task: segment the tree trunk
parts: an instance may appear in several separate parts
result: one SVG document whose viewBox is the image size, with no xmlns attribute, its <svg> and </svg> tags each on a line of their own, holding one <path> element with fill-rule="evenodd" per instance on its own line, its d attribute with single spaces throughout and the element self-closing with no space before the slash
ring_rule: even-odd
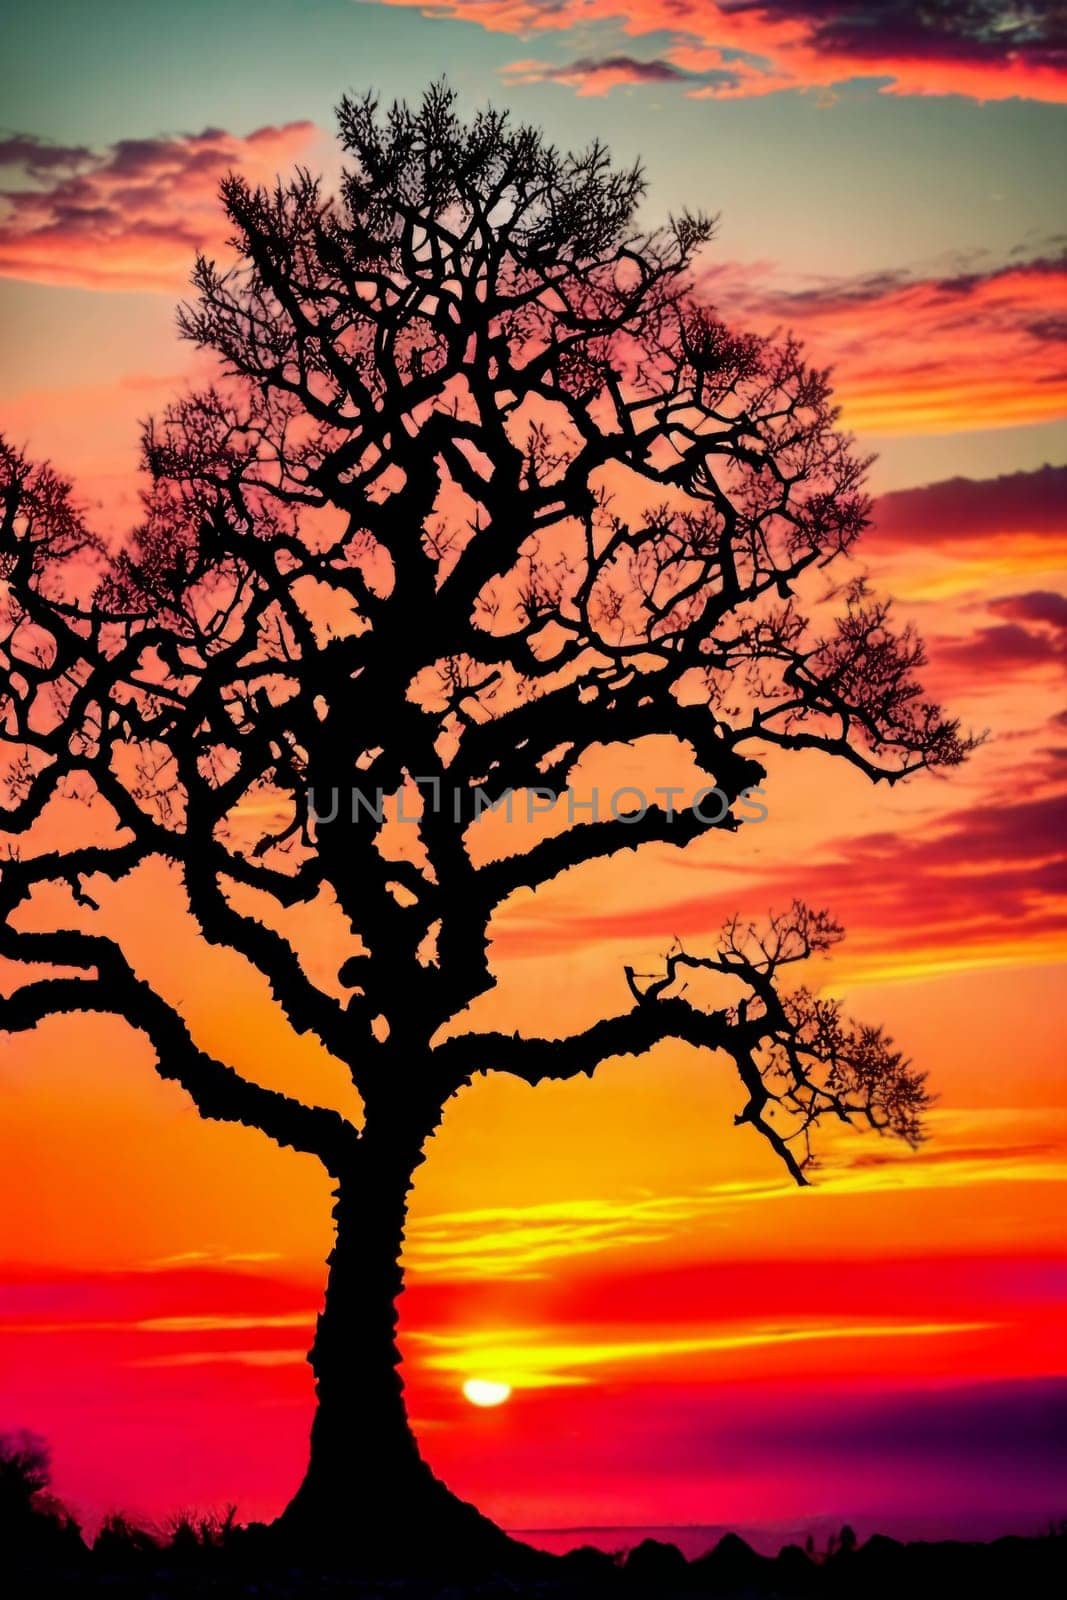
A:
<svg viewBox="0 0 1067 1600">
<path fill-rule="evenodd" d="M 315 1375 L 317 1406 L 311 1432 L 309 1463 L 302 1484 L 275 1528 L 308 1551 L 389 1569 L 421 1563 L 431 1568 L 512 1564 L 523 1549 L 474 1508 L 451 1493 L 423 1461 L 406 1415 L 396 1335 L 398 1298 L 404 1287 L 400 1257 L 413 1171 L 422 1159 L 419 1141 L 377 1138 L 368 1128 L 352 1171 L 340 1179 L 333 1213 L 337 1227 L 323 1306 L 309 1358 Z"/>
</svg>

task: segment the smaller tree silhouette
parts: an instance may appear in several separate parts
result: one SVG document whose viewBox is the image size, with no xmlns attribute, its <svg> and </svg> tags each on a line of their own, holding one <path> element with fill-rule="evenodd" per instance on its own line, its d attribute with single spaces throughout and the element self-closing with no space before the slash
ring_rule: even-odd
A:
<svg viewBox="0 0 1067 1600">
<path fill-rule="evenodd" d="M 5 1507 L 31 1506 L 35 1500 L 49 1489 L 51 1481 L 51 1463 L 49 1450 L 45 1441 L 32 1433 L 21 1432 L 0 1436 L 0 1503 Z"/>
<path fill-rule="evenodd" d="M 0 1435 L 0 1571 L 25 1568 L 37 1569 L 61 1563 L 75 1562 L 86 1552 L 79 1529 L 67 1510 L 52 1493 L 51 1455 L 47 1443 L 32 1433 L 16 1431 Z"/>
<path fill-rule="evenodd" d="M 395 1336 L 407 1194 L 448 1101 L 481 1072 L 558 1082 L 673 1039 L 732 1063 L 740 1082 L 739 1125 L 755 1130 L 802 1183 L 813 1129 L 827 1115 L 916 1141 L 927 1100 L 922 1080 L 879 1029 L 849 1023 L 837 1005 L 791 983 L 790 970 L 840 937 L 832 918 L 798 904 L 760 926 L 733 920 L 708 954 L 674 948 L 654 975 L 625 969 L 624 1008 L 566 1039 L 476 1030 L 468 1008 L 494 986 L 490 924 L 509 897 L 621 851 L 732 834 L 739 799 L 764 776 L 759 752 L 815 750 L 886 782 L 962 760 L 969 743 L 918 687 L 921 646 L 854 577 L 830 584 L 865 522 L 864 464 L 836 428 L 828 381 L 797 349 L 732 333 L 694 293 L 689 267 L 711 224 L 688 214 L 651 233 L 636 225 L 641 173 L 614 169 L 600 146 L 569 156 L 493 111 L 462 124 L 449 92 L 435 89 L 415 108 L 345 100 L 339 118 L 350 165 L 336 203 L 305 173 L 268 193 L 231 176 L 222 187 L 240 261 L 229 271 L 201 259 L 182 331 L 220 359 L 217 386 L 182 398 L 144 436 L 150 487 L 137 536 L 112 560 L 90 541 L 60 479 L 8 448 L 0 456 L 5 830 L 25 842 L 59 810 L 91 805 L 100 841 L 37 846 L 3 863 L 1 957 L 46 968 L 0 1002 L 0 1027 L 21 1031 L 61 1012 L 116 1012 L 152 1042 L 160 1075 L 182 1084 L 203 1116 L 244 1124 L 320 1161 L 336 1184 L 336 1240 L 311 1357 L 318 1399 L 307 1474 L 285 1517 L 290 1528 L 395 1553 L 411 1539 L 472 1541 L 486 1530 L 427 1470 L 406 1420 Z M 360 1092 L 362 1122 L 260 1085 L 199 1047 L 184 1017 L 93 918 L 109 887 L 154 857 L 170 865 L 205 944 L 235 952 L 264 978 L 295 1034 L 315 1034 Z M 591 755 L 668 742 L 720 796 L 717 806 L 658 804 L 513 837 L 498 813 L 511 796 L 565 799 Z M 332 983 L 302 956 L 297 912 L 339 913 L 348 938 Z M 398 844 L 396 806 L 422 808 Z"/>
</svg>

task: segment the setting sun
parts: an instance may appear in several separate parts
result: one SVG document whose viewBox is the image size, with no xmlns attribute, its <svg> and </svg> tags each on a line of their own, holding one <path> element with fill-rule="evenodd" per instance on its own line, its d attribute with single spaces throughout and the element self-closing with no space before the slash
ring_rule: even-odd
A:
<svg viewBox="0 0 1067 1600">
<path fill-rule="evenodd" d="M 512 1391 L 511 1385 L 500 1381 L 472 1378 L 464 1382 L 462 1391 L 466 1399 L 474 1405 L 485 1408 L 500 1406 L 510 1398 Z"/>
</svg>

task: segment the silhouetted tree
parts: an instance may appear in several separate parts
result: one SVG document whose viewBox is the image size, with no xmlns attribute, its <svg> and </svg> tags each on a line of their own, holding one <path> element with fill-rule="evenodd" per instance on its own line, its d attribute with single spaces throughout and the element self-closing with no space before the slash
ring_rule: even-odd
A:
<svg viewBox="0 0 1067 1600">
<path fill-rule="evenodd" d="M 203 1116 L 247 1125 L 322 1162 L 336 1184 L 336 1240 L 312 1354 L 318 1401 L 307 1473 L 286 1522 L 388 1549 L 414 1521 L 427 1537 L 474 1537 L 480 1522 L 430 1475 L 406 1422 L 395 1335 L 407 1193 L 445 1105 L 475 1074 L 498 1070 L 532 1084 L 566 1079 L 673 1038 L 734 1061 L 744 1099 L 735 1121 L 755 1128 L 802 1183 L 811 1129 L 826 1113 L 916 1140 L 926 1098 L 921 1080 L 879 1030 L 849 1023 L 835 1004 L 779 982 L 784 970 L 838 937 L 830 918 L 797 905 L 761 929 L 735 921 L 709 954 L 673 949 L 655 976 L 625 970 L 631 1004 L 571 1038 L 468 1031 L 464 1011 L 491 987 L 490 919 L 510 895 L 615 852 L 733 831 L 739 799 L 763 777 L 760 750 L 823 751 L 878 781 L 960 762 L 968 743 L 915 684 L 922 648 L 854 578 L 828 591 L 827 568 L 846 557 L 867 516 L 862 463 L 836 428 L 826 373 L 807 367 L 797 346 L 732 333 L 694 293 L 689 268 L 712 223 L 687 213 L 653 233 L 639 230 L 640 171 L 615 169 L 600 146 L 569 156 L 492 110 L 462 124 L 449 91 L 432 89 L 417 108 L 345 100 L 339 122 L 350 164 L 335 202 L 305 173 L 267 193 L 231 175 L 222 186 L 239 260 L 227 271 L 201 258 L 182 332 L 221 359 L 217 386 L 181 399 L 143 437 L 151 488 L 138 534 L 114 560 L 90 540 L 60 479 L 9 449 L 3 454 L 3 732 L 9 758 L 4 828 L 25 840 L 63 804 L 90 805 L 96 840 L 13 852 L 4 867 L 2 957 L 46 967 L 3 1001 L 0 1026 L 20 1031 L 55 1013 L 114 1012 L 149 1037 L 161 1076 L 181 1083 Z M 250 1081 L 197 1045 L 186 1022 L 92 918 L 108 887 L 154 856 L 171 865 L 205 942 L 240 954 L 263 976 L 295 1032 L 313 1034 L 350 1074 L 363 1103 L 362 1124 Z M 723 798 L 590 816 L 564 801 L 591 751 L 668 739 Z M 339 910 L 352 936 L 335 985 L 317 978 L 289 917 L 307 906 Z M 553 818 L 510 836 L 502 814 L 559 796 Z M 23 913 L 47 904 L 52 932 Z"/>
<path fill-rule="evenodd" d="M 77 1524 L 51 1490 L 51 1457 L 45 1441 L 25 1431 L 0 1435 L 0 1571 L 10 1575 L 13 1568 L 76 1565 L 86 1551 Z"/>
<path fill-rule="evenodd" d="M 112 1512 L 106 1515 L 97 1531 L 92 1547 L 94 1561 L 98 1567 L 110 1572 L 131 1573 L 140 1570 L 159 1556 L 164 1547 L 163 1541 L 154 1531 L 121 1512 Z"/>
<path fill-rule="evenodd" d="M 0 1436 L 0 1503 L 4 1518 L 30 1507 L 49 1490 L 51 1479 L 50 1455 L 46 1443 L 36 1435 L 21 1432 Z"/>
</svg>

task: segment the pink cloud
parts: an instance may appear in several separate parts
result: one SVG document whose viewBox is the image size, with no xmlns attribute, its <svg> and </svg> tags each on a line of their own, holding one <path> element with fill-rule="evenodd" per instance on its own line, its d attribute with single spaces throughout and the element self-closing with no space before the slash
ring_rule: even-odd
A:
<svg viewBox="0 0 1067 1600">
<path fill-rule="evenodd" d="M 185 287 L 196 249 L 221 249 L 228 229 L 217 196 L 219 180 L 230 170 L 239 170 L 253 181 L 268 182 L 306 152 L 318 132 L 312 123 L 296 122 L 277 127 L 263 127 L 243 137 L 218 129 L 171 137 L 122 140 L 98 153 L 79 146 L 56 146 L 22 135 L 0 141 L 0 164 L 17 170 L 23 182 L 0 192 L 0 275 L 49 284 L 108 290 L 152 290 L 172 293 Z"/>
<path fill-rule="evenodd" d="M 1067 98 L 1064 50 L 1067 35 L 1058 6 L 1045 0 L 1012 10 L 995 0 L 981 0 L 969 5 L 916 5 L 904 0 L 718 0 L 635 0 L 627 7 L 618 0 L 384 0 L 430 14 L 476 23 L 490 31 L 521 36 L 546 34 L 598 24 L 613 24 L 631 37 L 671 33 L 680 52 L 713 51 L 719 63 L 722 51 L 741 52 L 740 83 L 724 92 L 760 94 L 783 88 L 808 89 L 860 78 L 874 81 L 890 92 L 910 94 L 959 94 L 985 101 L 1018 97 L 1057 102 Z M 548 72 L 585 93 L 604 92 L 585 86 L 593 79 L 570 65 L 570 77 Z M 672 49 L 667 59 L 686 70 L 687 62 Z M 616 74 L 611 84 L 636 81 Z M 723 92 L 711 83 L 705 93 Z M 722 65 L 735 68 L 737 56 Z"/>
<path fill-rule="evenodd" d="M 938 654 L 945 657 L 951 665 L 998 675 L 1002 678 L 1051 667 L 1062 671 L 1067 664 L 1067 598 L 1053 591 L 1030 591 L 987 601 L 987 610 L 996 618 L 965 639 L 942 643 L 937 646 Z"/>
</svg>

